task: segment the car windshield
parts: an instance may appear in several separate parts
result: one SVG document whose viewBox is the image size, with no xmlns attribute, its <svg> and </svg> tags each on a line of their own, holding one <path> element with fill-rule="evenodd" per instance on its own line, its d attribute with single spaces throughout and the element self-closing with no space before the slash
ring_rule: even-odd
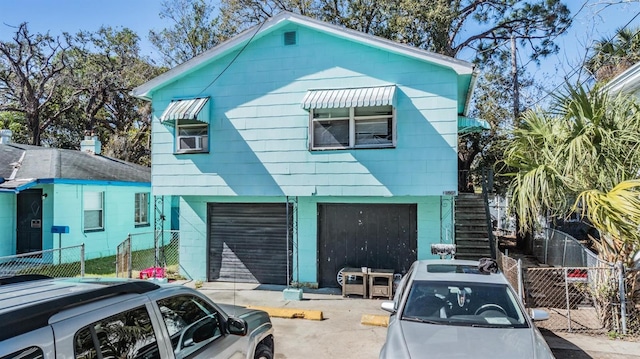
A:
<svg viewBox="0 0 640 359">
<path fill-rule="evenodd" d="M 507 285 L 501 284 L 445 281 L 415 281 L 410 289 L 407 300 L 402 313 L 402 320 L 448 325 L 473 326 L 493 328 L 526 328 L 528 325 L 513 293 Z"/>
</svg>

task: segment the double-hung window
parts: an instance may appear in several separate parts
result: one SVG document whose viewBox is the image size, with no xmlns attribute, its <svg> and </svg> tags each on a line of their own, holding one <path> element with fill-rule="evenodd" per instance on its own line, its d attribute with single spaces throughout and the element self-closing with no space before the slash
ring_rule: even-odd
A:
<svg viewBox="0 0 640 359">
<path fill-rule="evenodd" d="M 160 117 L 161 123 L 175 127 L 175 153 L 205 153 L 209 152 L 209 124 L 210 118 L 209 111 L 208 96 L 201 98 L 196 98 L 176 100 L 172 100 Z"/>
<path fill-rule="evenodd" d="M 85 191 L 83 195 L 84 213 L 83 211 L 84 219 L 84 231 L 104 230 L 104 207 L 103 209 L 104 201 L 104 192 L 99 192 Z"/>
<path fill-rule="evenodd" d="M 373 148 L 388 148 L 396 146 L 396 124 L 394 103 L 395 99 L 395 85 L 377 87 L 321 90 L 309 90 L 303 100 L 302 106 L 309 111 L 309 146 L 311 150 Z"/>
<path fill-rule="evenodd" d="M 135 218 L 134 222 L 136 226 L 144 226 L 149 225 L 149 218 L 148 214 L 149 210 L 149 193 L 144 192 L 142 193 L 135 193 Z"/>
<path fill-rule="evenodd" d="M 324 109 L 311 109 L 311 149 L 369 148 L 394 147 L 394 112 L 392 106 L 375 106 L 373 107 L 359 107 Z"/>
</svg>

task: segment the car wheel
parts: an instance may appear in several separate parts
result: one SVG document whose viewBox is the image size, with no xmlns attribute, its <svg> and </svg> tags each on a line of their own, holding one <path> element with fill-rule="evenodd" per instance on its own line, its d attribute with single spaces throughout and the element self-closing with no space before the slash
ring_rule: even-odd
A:
<svg viewBox="0 0 640 359">
<path fill-rule="evenodd" d="M 268 346 L 263 343 L 262 343 L 257 346 L 255 356 L 254 354 L 254 359 L 273 359 L 273 353 L 270 347 Z"/>
<path fill-rule="evenodd" d="M 341 287 L 344 285 L 344 278 L 343 273 L 345 268 L 343 266 L 338 272 L 336 276 L 336 279 L 338 283 Z"/>
</svg>

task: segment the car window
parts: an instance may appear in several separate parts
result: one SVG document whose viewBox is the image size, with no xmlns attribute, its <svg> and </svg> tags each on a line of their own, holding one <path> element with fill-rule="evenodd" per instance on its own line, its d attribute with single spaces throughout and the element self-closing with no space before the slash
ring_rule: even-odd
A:
<svg viewBox="0 0 640 359">
<path fill-rule="evenodd" d="M 181 358 L 190 354 L 223 335 L 222 329 L 217 311 L 207 302 L 196 296 L 185 295 L 162 299 L 157 302 L 159 308 L 168 332 L 171 338 L 172 347 L 177 358 Z"/>
<path fill-rule="evenodd" d="M 415 262 L 409 269 L 409 270 L 406 274 L 402 276 L 401 280 L 396 289 L 393 300 L 394 304 L 394 310 L 398 310 L 400 302 L 402 299 L 403 293 L 405 292 L 409 278 L 411 274 L 416 266 Z"/>
<path fill-rule="evenodd" d="M 452 325 L 484 325 L 492 327 L 527 327 L 527 323 L 517 303 L 516 298 L 507 285 L 501 284 L 456 282 L 450 281 L 414 281 L 410 289 L 402 315 L 402 319 L 435 322 Z"/>
<path fill-rule="evenodd" d="M 78 331 L 75 336 L 75 358 L 82 359 L 107 358 L 160 359 L 157 342 L 148 312 L 143 306 L 104 319 L 94 323 Z"/>
<path fill-rule="evenodd" d="M 35 347 L 30 347 L 13 353 L 2 357 L 1 359 L 43 359 L 43 352 L 41 348 L 33 346 Z"/>
</svg>

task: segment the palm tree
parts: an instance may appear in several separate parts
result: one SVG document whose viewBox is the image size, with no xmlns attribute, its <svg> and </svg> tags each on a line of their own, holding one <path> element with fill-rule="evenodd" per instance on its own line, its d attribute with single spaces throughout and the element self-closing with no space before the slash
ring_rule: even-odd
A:
<svg viewBox="0 0 640 359">
<path fill-rule="evenodd" d="M 628 267 L 632 266 L 635 253 L 640 250 L 640 105 L 634 98 L 623 95 L 613 97 L 597 88 L 587 92 L 583 87 L 567 86 L 565 93 L 554 97 L 554 103 L 550 111 L 530 110 L 523 114 L 521 126 L 513 131 L 505 155 L 505 164 L 515 169 L 510 186 L 512 203 L 520 221 L 519 225 L 523 232 L 532 230 L 541 216 L 548 215 L 560 217 L 577 212 L 600 233 L 600 237 L 592 239 L 600 257 L 607 262 L 621 261 Z M 594 295 L 601 308 L 609 308 L 617 294 L 607 282 L 603 282 L 608 290 L 598 290 Z M 631 272 L 628 276 L 628 301 L 633 299 L 637 272 Z M 603 324 L 611 324 L 610 310 L 602 310 Z"/>
<path fill-rule="evenodd" d="M 589 59 L 585 62 L 585 68 L 599 81 L 606 82 L 622 72 L 640 60 L 640 27 L 633 29 L 629 29 L 625 28 L 617 30 L 613 38 L 604 38 L 596 42 L 593 46 L 593 53 Z"/>
<path fill-rule="evenodd" d="M 608 198 L 605 194 L 625 182 L 624 191 L 636 192 L 640 174 L 640 105 L 633 98 L 622 95 L 613 97 L 597 89 L 588 91 L 581 87 L 567 86 L 564 94 L 556 95 L 550 111 L 532 110 L 523 113 L 521 126 L 513 130 L 505 155 L 505 164 L 516 169 L 510 188 L 510 193 L 523 230 L 532 230 L 538 217 L 546 214 L 559 217 L 565 216 L 580 207 L 586 216 L 597 229 L 625 241 L 631 241 L 640 244 L 637 229 L 639 222 L 635 212 L 640 210 L 637 201 L 630 201 L 633 196 L 626 192 L 624 196 L 617 196 L 615 201 L 604 201 Z M 612 216 L 622 210 L 627 214 Z M 620 194 L 619 190 L 609 195 Z"/>
</svg>

